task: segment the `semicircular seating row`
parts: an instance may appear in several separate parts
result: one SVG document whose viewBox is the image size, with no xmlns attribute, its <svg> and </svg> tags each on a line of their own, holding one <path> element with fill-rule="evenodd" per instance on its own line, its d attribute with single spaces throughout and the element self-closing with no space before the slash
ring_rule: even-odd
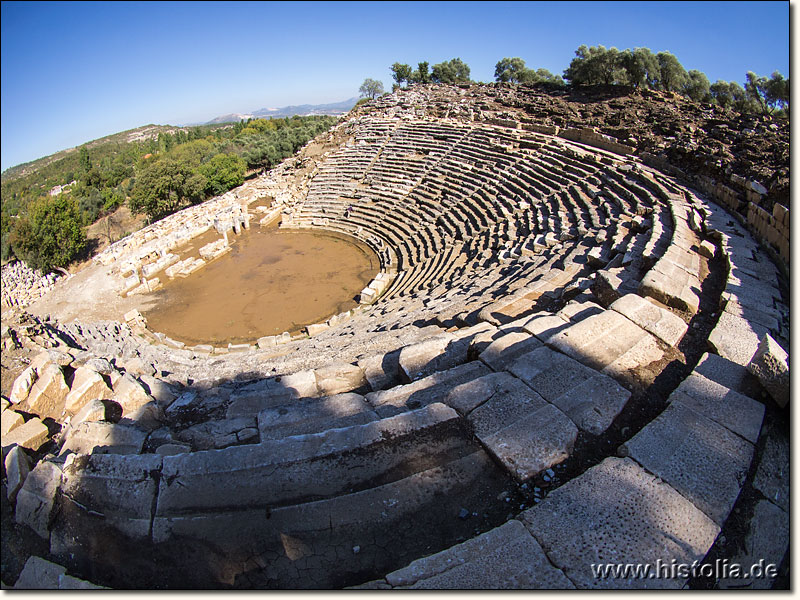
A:
<svg viewBox="0 0 800 600">
<path fill-rule="evenodd" d="M 773 266 L 757 256 L 755 243 L 717 207 L 654 171 L 545 136 L 493 127 L 371 120 L 320 168 L 291 226 L 319 227 L 356 236 L 373 245 L 388 268 L 399 269 L 396 282 L 364 318 L 379 316 L 370 335 L 378 336 L 388 324 L 409 325 L 425 316 L 445 327 L 396 351 L 355 361 L 369 385 L 338 387 L 332 395 L 300 373 L 238 386 L 223 409 L 242 431 L 256 425 L 259 435 L 226 447 L 163 456 L 159 453 L 71 455 L 39 463 L 19 493 L 17 520 L 38 526 L 54 553 L 111 568 L 124 563 L 129 538 L 165 565 L 147 576 L 166 585 L 266 587 L 341 587 L 386 574 L 368 587 L 636 587 L 636 580 L 594 580 L 587 565 L 595 559 L 627 562 L 698 561 L 708 552 L 737 499 L 759 435 L 765 406 L 739 392 L 745 353 L 729 333 L 744 323 L 754 335 L 778 326 L 761 316 L 780 304 Z M 688 330 L 708 263 L 699 237 L 713 237 L 730 266 L 719 320 L 708 342 L 714 349 L 674 391 L 664 412 L 625 441 L 623 457 L 599 457 L 596 465 L 530 507 L 508 505 L 516 489 L 569 458 L 578 435 L 602 436 L 631 399 L 631 373 L 665 358 Z M 132 566 L 104 583 L 130 584 L 139 572 Z M 541 311 L 543 296 L 561 300 L 558 312 Z M 682 586 L 685 580 L 661 580 L 664 586 Z"/>
</svg>

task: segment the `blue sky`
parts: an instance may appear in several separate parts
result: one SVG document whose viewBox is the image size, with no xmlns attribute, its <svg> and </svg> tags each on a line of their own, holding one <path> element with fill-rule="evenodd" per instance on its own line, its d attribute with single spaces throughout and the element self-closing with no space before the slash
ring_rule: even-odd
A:
<svg viewBox="0 0 800 600">
<path fill-rule="evenodd" d="M 473 80 L 492 81 L 495 63 L 503 57 L 522 56 L 528 66 L 563 73 L 579 44 L 615 46 L 621 49 L 643 46 L 675 54 L 687 70 L 699 69 L 713 81 L 721 79 L 743 82 L 747 69 L 767 76 L 775 70 L 789 76 L 789 2 L 298 2 L 174 2 L 2 2 L 0 70 L 2 121 L 2 170 L 103 136 L 150 123 L 177 124 L 206 121 L 222 114 L 295 104 L 332 102 L 354 97 L 365 76 L 380 80 L 391 89 L 390 65 L 397 61 L 413 64 L 426 59 L 432 64 L 460 56 L 470 67 Z"/>
</svg>

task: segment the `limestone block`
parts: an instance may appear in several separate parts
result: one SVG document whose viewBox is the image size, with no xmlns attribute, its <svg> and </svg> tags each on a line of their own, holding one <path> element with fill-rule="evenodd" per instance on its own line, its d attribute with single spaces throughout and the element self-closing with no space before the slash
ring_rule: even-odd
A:
<svg viewBox="0 0 800 600">
<path fill-rule="evenodd" d="M 356 390 L 366 390 L 369 385 L 363 370 L 359 367 L 348 363 L 337 363 L 322 367 L 314 370 L 318 392 L 320 395 L 330 396 Z"/>
<path fill-rule="evenodd" d="M 76 369 L 71 388 L 66 397 L 65 408 L 69 414 L 73 414 L 77 412 L 88 402 L 92 400 L 98 400 L 111 398 L 113 394 L 100 374 L 86 366 L 83 366 Z"/>
<path fill-rule="evenodd" d="M 31 366 L 28 366 L 17 378 L 14 382 L 10 393 L 9 400 L 12 404 L 18 404 L 23 401 L 26 400 L 32 387 L 38 376 L 35 369 Z"/>
<path fill-rule="evenodd" d="M 518 520 L 511 520 L 501 526 L 433 555 L 415 561 L 403 568 L 386 575 L 386 581 L 395 588 L 406 589 L 574 589 L 572 582 L 548 561 L 541 547 Z"/>
<path fill-rule="evenodd" d="M 4 464 L 7 481 L 7 498 L 13 505 L 19 491 L 23 486 L 26 479 L 31 469 L 31 461 L 27 455 L 20 446 L 15 445 L 10 450 L 5 458 Z"/>
<path fill-rule="evenodd" d="M 60 451 L 60 456 L 70 452 L 78 454 L 140 454 L 147 436 L 146 432 L 137 428 L 103 422 L 85 421 L 71 428 Z"/>
<path fill-rule="evenodd" d="M 192 451 L 192 447 L 188 444 L 182 443 L 167 443 L 159 446 L 155 449 L 155 453 L 161 456 L 173 456 L 190 452 Z"/>
<path fill-rule="evenodd" d="M 221 420 L 215 420 L 191 426 L 176 435 L 178 440 L 190 444 L 195 448 L 202 450 L 228 447 L 239 442 L 238 432 L 252 428 L 256 425 L 256 419 L 252 417 L 238 417 Z"/>
<path fill-rule="evenodd" d="M 22 415 L 12 410 L 3 410 L 0 416 L 0 434 L 3 438 L 14 429 L 18 427 L 24 423 L 24 419 Z"/>
<path fill-rule="evenodd" d="M 738 497 L 751 463 L 754 451 L 753 445 L 717 423 L 687 407 L 680 402 L 673 402 L 661 414 L 621 447 L 620 451 L 634 459 L 645 468 L 662 479 L 691 501 L 719 525 L 723 524 Z"/>
<path fill-rule="evenodd" d="M 679 563 L 690 564 L 703 558 L 713 543 L 720 528 L 678 492 L 647 472 L 632 460 L 611 457 L 550 493 L 545 500 L 520 515 L 521 521 L 539 543 L 552 564 L 563 571 L 579 589 L 630 589 L 657 588 L 680 589 L 687 579 L 598 578 L 592 571 L 592 564 L 605 563 L 634 564 Z"/>
<path fill-rule="evenodd" d="M 31 450 L 37 450 L 47 441 L 48 435 L 48 429 L 39 418 L 33 418 L 26 422 L 16 427 L 8 433 L 2 436 L 2 447 L 6 448 L 15 444 Z"/>
<path fill-rule="evenodd" d="M 782 408 L 788 404 L 790 396 L 790 381 L 788 359 L 788 355 L 769 334 L 764 334 L 759 344 L 757 351 L 747 366 L 748 370 L 756 376 L 764 387 L 778 404 Z"/>
<path fill-rule="evenodd" d="M 372 390 L 377 391 L 387 389 L 401 383 L 399 360 L 400 349 L 383 354 L 372 355 L 358 360 L 357 364 L 364 372 L 366 378 Z"/>
<path fill-rule="evenodd" d="M 258 428 L 261 440 L 280 439 L 286 436 L 320 432 L 329 429 L 364 424 L 378 419 L 378 415 L 373 411 L 371 406 L 360 394 L 344 393 L 325 398 L 301 400 L 282 406 L 265 410 L 258 414 Z"/>
<path fill-rule="evenodd" d="M 541 347 L 520 357 L 510 368 L 510 372 L 523 381 L 546 400 L 554 404 L 572 420 L 580 429 L 596 435 L 606 430 L 625 405 L 631 394 L 611 378 L 592 369 L 567 356 L 546 347 Z"/>
<path fill-rule="evenodd" d="M 321 333 L 329 329 L 331 327 L 326 323 L 317 323 L 306 326 L 306 331 L 308 335 L 312 337 Z"/>
<path fill-rule="evenodd" d="M 139 376 L 139 380 L 145 385 L 150 396 L 154 398 L 159 407 L 164 408 L 170 406 L 177 396 L 177 394 L 172 386 L 163 381 L 152 376 L 152 375 L 143 374 Z"/>
<path fill-rule="evenodd" d="M 421 342 L 403 347 L 398 358 L 402 376 L 406 382 L 412 382 L 427 376 L 437 371 L 442 371 L 466 362 L 467 358 L 468 343 L 460 343 L 450 334 L 442 334 Z"/>
<path fill-rule="evenodd" d="M 768 434 L 762 451 L 760 461 L 753 479 L 753 487 L 759 491 L 769 500 L 785 511 L 790 511 L 790 481 L 791 477 L 790 460 L 790 447 L 789 440 L 786 435 L 781 435 L 774 430 Z"/>
<path fill-rule="evenodd" d="M 610 309 L 618 312 L 645 330 L 654 335 L 669 345 L 675 347 L 686 333 L 688 326 L 682 319 L 673 313 L 635 294 L 627 294 L 611 305 Z"/>
<path fill-rule="evenodd" d="M 508 367 L 517 358 L 523 354 L 532 350 L 542 345 L 541 341 L 535 337 L 525 332 L 512 332 L 497 338 L 491 342 L 487 348 L 480 354 L 479 359 L 496 371 L 502 371 Z"/>
<path fill-rule="evenodd" d="M 101 358 L 92 358 L 87 361 L 85 365 L 89 369 L 93 370 L 102 375 L 110 376 L 116 369 L 114 367 L 107 359 Z"/>
<path fill-rule="evenodd" d="M 556 314 L 563 319 L 570 322 L 575 323 L 595 314 L 601 313 L 604 309 L 599 305 L 590 301 L 586 302 L 582 302 L 571 300 L 567 305 Z"/>
<path fill-rule="evenodd" d="M 58 589 L 63 590 L 83 590 L 106 589 L 110 589 L 105 587 L 97 585 L 81 579 L 64 574 L 58 576 Z"/>
<path fill-rule="evenodd" d="M 65 381 L 60 367 L 53 363 L 48 363 L 38 371 L 39 376 L 31 389 L 25 404 L 28 411 L 43 417 L 60 418 L 63 414 L 67 395 L 70 391 Z"/>
<path fill-rule="evenodd" d="M 764 405 L 752 399 L 704 377 L 697 373 L 691 373 L 670 396 L 669 401 L 677 400 L 686 406 L 726 427 L 733 432 L 755 444 L 758 439 L 765 411 Z"/>
<path fill-rule="evenodd" d="M 59 589 L 59 577 L 66 574 L 66 568 L 36 556 L 31 556 L 26 562 L 14 586 L 14 589 Z"/>
<path fill-rule="evenodd" d="M 549 314 L 543 314 L 534 316 L 527 320 L 523 326 L 523 330 L 535 336 L 546 344 L 552 336 L 569 327 L 570 323 L 561 317 Z"/>
<path fill-rule="evenodd" d="M 607 307 L 621 297 L 620 290 L 624 283 L 619 275 L 625 270 L 622 267 L 617 269 L 607 269 L 596 272 L 595 277 L 590 289 L 602 306 Z"/>
<path fill-rule="evenodd" d="M 146 391 L 140 382 L 135 379 L 132 375 L 126 373 L 119 378 L 119 380 L 113 383 L 113 399 L 122 406 L 123 412 L 123 416 L 128 416 L 149 402 L 154 400 Z"/>
<path fill-rule="evenodd" d="M 57 490 L 61 482 L 62 471 L 54 462 L 42 461 L 29 473 L 17 495 L 15 514 L 16 523 L 27 525 L 41 537 L 49 540 L 49 528 Z"/>
<path fill-rule="evenodd" d="M 760 339 L 767 331 L 764 327 L 727 312 L 723 311 L 715 327 L 708 337 L 708 344 L 717 354 L 738 364 L 744 366 L 748 365 L 758 350 Z"/>
<path fill-rule="evenodd" d="M 700 360 L 695 368 L 694 372 L 707 378 L 728 388 L 751 397 L 756 397 L 753 392 L 754 388 L 753 384 L 756 379 L 749 372 L 746 367 L 733 362 L 718 355 L 707 352 L 703 354 Z"/>
</svg>

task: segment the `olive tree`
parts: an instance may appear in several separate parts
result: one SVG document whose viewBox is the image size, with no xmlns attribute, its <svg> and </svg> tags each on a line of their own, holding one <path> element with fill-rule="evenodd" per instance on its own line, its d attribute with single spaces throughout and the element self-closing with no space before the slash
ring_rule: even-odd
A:
<svg viewBox="0 0 800 600">
<path fill-rule="evenodd" d="M 384 90 L 382 82 L 370 78 L 366 78 L 359 89 L 360 97 L 367 97 L 372 99 L 383 94 Z"/>
</svg>

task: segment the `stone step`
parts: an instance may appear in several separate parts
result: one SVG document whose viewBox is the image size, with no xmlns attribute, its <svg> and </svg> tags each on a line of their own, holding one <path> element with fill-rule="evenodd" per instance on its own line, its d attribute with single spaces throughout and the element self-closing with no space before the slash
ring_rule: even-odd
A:
<svg viewBox="0 0 800 600">
<path fill-rule="evenodd" d="M 631 575 L 624 577 L 598 577 L 593 568 L 607 564 L 664 565 L 668 568 L 673 563 L 688 564 L 702 560 L 718 535 L 720 527 L 676 490 L 645 470 L 631 459 L 611 457 L 553 491 L 538 505 L 521 513 L 520 520 L 542 547 L 550 563 L 562 571 L 578 589 L 680 589 L 685 585 L 687 577 L 642 578 Z"/>
</svg>

